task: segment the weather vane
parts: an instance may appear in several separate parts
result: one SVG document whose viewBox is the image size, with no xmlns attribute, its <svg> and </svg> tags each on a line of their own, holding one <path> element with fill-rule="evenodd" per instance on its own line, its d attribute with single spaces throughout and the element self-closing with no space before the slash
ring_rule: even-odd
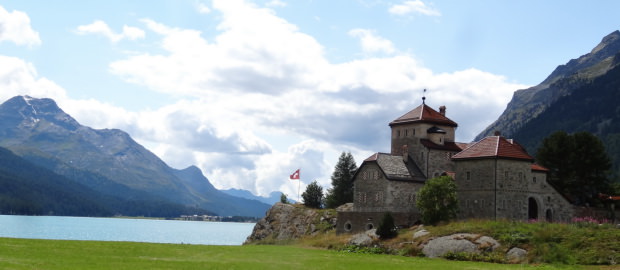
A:
<svg viewBox="0 0 620 270">
<path fill-rule="evenodd" d="M 423 96 L 422 99 L 424 105 L 425 103 L 425 98 L 426 100 L 425 94 L 427 90 L 425 88 L 423 91 Z"/>
</svg>

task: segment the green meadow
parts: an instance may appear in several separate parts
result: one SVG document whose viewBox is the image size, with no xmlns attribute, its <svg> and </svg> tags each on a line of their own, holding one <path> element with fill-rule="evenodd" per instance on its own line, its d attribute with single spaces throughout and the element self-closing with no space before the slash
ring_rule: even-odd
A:
<svg viewBox="0 0 620 270">
<path fill-rule="evenodd" d="M 266 245 L 232 246 L 219 246 L 117 242 L 48 240 L 0 238 L 0 269 L 357 269 L 473 269 L 614 269 L 613 266 L 588 266 L 516 265 L 450 261 L 442 259 L 432 259 L 391 255 L 348 253 L 331 250 L 309 248 L 296 246 Z"/>
</svg>

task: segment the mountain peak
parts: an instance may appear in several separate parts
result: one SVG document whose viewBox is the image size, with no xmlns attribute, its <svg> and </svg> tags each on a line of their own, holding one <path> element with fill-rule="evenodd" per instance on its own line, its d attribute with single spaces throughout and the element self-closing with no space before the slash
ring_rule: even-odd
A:
<svg viewBox="0 0 620 270">
<path fill-rule="evenodd" d="M 600 51 L 609 46 L 613 46 L 614 43 L 616 43 L 620 42 L 620 31 L 616 30 L 603 38 L 601 42 L 592 50 L 590 54 L 594 54 Z"/>
<path fill-rule="evenodd" d="M 75 130 L 80 126 L 78 122 L 60 108 L 53 99 L 47 98 L 34 98 L 25 94 L 24 96 L 16 96 L 8 100 L 0 105 L 0 115 L 4 119 L 8 120 L 5 127 L 35 127 L 39 121 L 43 120 L 70 130 Z"/>
</svg>

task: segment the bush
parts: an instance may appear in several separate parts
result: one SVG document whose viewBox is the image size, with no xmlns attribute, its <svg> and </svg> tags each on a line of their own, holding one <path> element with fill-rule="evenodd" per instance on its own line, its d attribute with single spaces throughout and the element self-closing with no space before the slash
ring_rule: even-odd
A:
<svg viewBox="0 0 620 270">
<path fill-rule="evenodd" d="M 423 223 L 429 225 L 429 224 L 433 225 L 438 223 L 441 221 L 447 221 L 456 217 L 458 207 L 458 203 L 456 195 L 456 185 L 453 179 L 448 176 L 441 176 L 428 180 L 425 184 L 419 191 L 417 195 L 416 204 L 421 213 L 421 218 Z"/>
<path fill-rule="evenodd" d="M 382 239 L 388 239 L 396 237 L 398 234 L 392 215 L 388 212 L 389 213 L 385 213 L 378 227 L 377 226 L 376 234 Z"/>
</svg>

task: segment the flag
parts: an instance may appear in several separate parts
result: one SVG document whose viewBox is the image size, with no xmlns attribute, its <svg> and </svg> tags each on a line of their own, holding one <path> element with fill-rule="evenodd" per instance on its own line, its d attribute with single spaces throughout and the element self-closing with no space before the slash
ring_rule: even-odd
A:
<svg viewBox="0 0 620 270">
<path fill-rule="evenodd" d="M 300 178 L 300 169 L 297 169 L 294 173 L 290 175 L 290 180 L 299 180 Z"/>
</svg>

